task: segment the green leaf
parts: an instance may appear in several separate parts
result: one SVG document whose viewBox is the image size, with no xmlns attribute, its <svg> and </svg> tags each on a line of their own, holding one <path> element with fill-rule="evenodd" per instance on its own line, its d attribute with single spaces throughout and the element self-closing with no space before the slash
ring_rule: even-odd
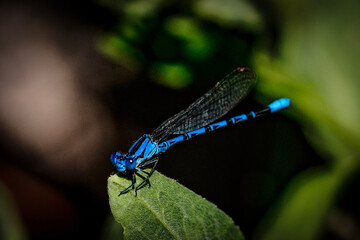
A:
<svg viewBox="0 0 360 240">
<path fill-rule="evenodd" d="M 136 198 L 133 190 L 118 197 L 119 192 L 130 185 L 130 180 L 113 175 L 108 178 L 108 188 L 109 200 L 112 213 L 116 221 L 121 224 L 124 230 L 124 239 L 229 239 L 244 239 L 239 227 L 235 225 L 232 219 L 210 202 L 181 185 L 174 180 L 168 178 L 155 171 L 151 178 L 151 188 L 145 187 L 138 191 L 138 195 Z"/>
</svg>

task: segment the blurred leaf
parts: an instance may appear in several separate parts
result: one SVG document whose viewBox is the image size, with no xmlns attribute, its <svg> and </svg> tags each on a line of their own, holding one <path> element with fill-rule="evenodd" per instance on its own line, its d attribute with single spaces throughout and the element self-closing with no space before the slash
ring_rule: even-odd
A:
<svg viewBox="0 0 360 240">
<path fill-rule="evenodd" d="M 203 60 L 208 58 L 212 53 L 214 49 L 213 42 L 210 36 L 206 36 L 204 30 L 200 27 L 198 22 L 194 19 L 186 17 L 182 17 L 176 16 L 178 17 L 172 17 L 166 20 L 165 24 L 165 28 L 167 32 L 179 39 L 183 41 L 183 53 L 191 60 Z"/>
<path fill-rule="evenodd" d="M 192 83 L 192 74 L 189 68 L 182 64 L 160 63 L 154 63 L 151 67 L 151 75 L 154 81 L 155 81 L 162 85 L 176 89 L 185 87 Z"/>
<path fill-rule="evenodd" d="M 138 196 L 134 197 L 134 191 L 118 196 L 119 192 L 130 185 L 130 180 L 113 175 L 108 178 L 108 191 L 111 210 L 116 221 L 123 226 L 125 239 L 226 239 L 244 239 L 243 235 L 230 217 L 220 210 L 213 204 L 186 188 L 179 184 L 175 181 L 164 176 L 155 171 L 151 178 L 152 188 L 145 187 L 138 191 Z"/>
<path fill-rule="evenodd" d="M 134 70 L 138 69 L 140 66 L 140 61 L 144 58 L 142 53 L 138 49 L 134 47 L 124 39 L 119 36 L 110 34 L 103 37 L 99 40 L 98 45 L 99 50 L 106 55 L 113 59 L 117 61 L 128 68 Z"/>
<path fill-rule="evenodd" d="M 309 77 L 300 77 L 291 71 L 284 62 L 270 59 L 269 55 L 263 54 L 258 54 L 256 58 L 257 72 L 260 80 L 256 86 L 259 91 L 264 93 L 272 98 L 287 97 L 292 100 L 292 111 L 290 111 L 293 117 L 297 119 L 303 127 L 305 133 L 312 144 L 324 157 L 333 156 L 331 160 L 338 160 L 358 155 L 360 140 L 355 132 L 341 125 L 340 119 L 342 118 L 341 111 L 345 112 L 349 110 L 347 105 L 342 108 L 336 109 L 323 97 L 323 92 L 316 89 L 315 85 Z M 340 112 L 334 115 L 335 110 Z"/>
<path fill-rule="evenodd" d="M 256 57 L 255 61 L 261 81 L 260 90 L 270 96 L 274 97 L 274 91 L 278 91 L 275 95 L 284 94 L 292 99 L 294 108 L 297 112 L 296 117 L 302 121 L 308 135 L 317 148 L 324 153 L 329 154 L 340 160 L 344 157 L 355 156 L 360 153 L 360 129 L 357 125 L 360 121 L 360 110 L 359 106 L 360 100 L 360 80 L 360 69 L 355 63 L 360 61 L 360 49 L 357 44 L 360 39 L 360 16 L 356 9 L 360 9 L 359 1 L 330 2 L 324 6 L 321 1 L 311 3 L 311 7 L 298 7 L 302 9 L 307 8 L 306 14 L 300 11 L 291 15 L 286 12 L 292 9 L 288 4 L 279 4 L 279 8 L 284 12 L 284 16 L 288 17 L 285 21 L 279 59 L 272 59 L 268 56 L 261 54 Z M 281 89 L 277 89 L 279 80 L 281 83 Z"/>
<path fill-rule="evenodd" d="M 166 0 L 168 1 L 162 0 L 125 0 L 121 1 L 117 0 L 97 0 L 98 3 L 111 9 L 121 15 L 126 13 L 127 17 L 135 18 L 143 18 L 150 17 L 156 15 L 161 8 L 162 7 L 172 2 L 173 1 Z"/>
<path fill-rule="evenodd" d="M 296 177 L 289 185 L 285 193 L 278 204 L 267 217 L 263 225 L 264 229 L 260 229 L 261 235 L 260 239 L 265 240 L 285 240 L 289 239 L 296 240 L 317 239 L 323 225 L 323 220 L 336 198 L 338 190 L 349 174 L 349 170 L 354 169 L 351 165 L 346 168 L 340 167 L 335 167 L 331 169 L 314 168 L 307 171 Z"/>
<path fill-rule="evenodd" d="M 15 209 L 15 207 L 12 203 L 12 201 L 9 194 L 8 194 L 6 190 L 0 182 L 0 239 L 13 240 L 22 240 L 27 239 L 23 228 L 21 224 Z"/>
<path fill-rule="evenodd" d="M 214 22 L 224 27 L 243 28 L 251 29 L 257 31 L 262 28 L 262 21 L 261 16 L 252 5 L 248 1 L 242 0 L 224 0 L 220 1 L 216 0 L 199 0 L 194 2 L 193 9 L 196 14 L 204 18 Z"/>
<path fill-rule="evenodd" d="M 124 12 L 129 16 L 138 18 L 142 18 L 152 16 L 156 16 L 160 9 L 166 5 L 171 4 L 172 1 L 158 0 L 133 0 L 127 2 L 124 7 Z"/>
<path fill-rule="evenodd" d="M 105 223 L 103 234 L 101 239 L 106 240 L 123 240 L 124 238 L 123 232 L 124 230 L 122 226 L 122 225 L 115 221 L 112 215 L 111 216 L 110 214 Z"/>
<path fill-rule="evenodd" d="M 121 24 L 117 27 L 118 31 L 121 35 L 125 39 L 132 42 L 133 43 L 141 43 L 141 42 L 143 39 L 143 34 L 144 27 L 138 20 L 128 18 L 130 19 L 126 19 L 122 20 Z"/>
<path fill-rule="evenodd" d="M 360 129 L 358 125 L 360 121 L 360 84 L 359 80 L 360 70 L 356 63 L 360 61 L 360 49 L 358 43 L 360 39 L 360 16 L 358 12 L 360 5 L 359 1 L 329 1 L 325 3 L 321 1 L 290 1 L 274 0 L 273 2 L 282 16 L 282 36 L 279 46 L 279 56 L 271 57 L 270 53 L 260 52 L 255 56 L 255 63 L 259 77 L 258 90 L 271 98 L 282 96 L 292 99 L 292 117 L 299 121 L 312 145 L 319 151 L 332 167 L 327 170 L 313 171 L 301 174 L 288 186 L 281 203 L 269 214 L 267 223 L 263 227 L 260 239 L 315 239 L 321 231 L 326 214 L 331 208 L 334 203 L 343 183 L 353 174 L 353 170 L 359 168 L 360 142 Z"/>
<path fill-rule="evenodd" d="M 129 15 L 131 15 L 135 17 L 140 17 L 149 16 L 157 13 L 158 3 L 160 1 L 144 0 L 136 0 L 134 1 L 129 1 L 124 7 L 124 12 Z"/>
</svg>

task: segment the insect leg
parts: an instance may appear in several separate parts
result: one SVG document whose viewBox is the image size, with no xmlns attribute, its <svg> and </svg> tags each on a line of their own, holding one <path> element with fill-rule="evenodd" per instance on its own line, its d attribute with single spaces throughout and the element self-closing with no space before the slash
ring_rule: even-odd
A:
<svg viewBox="0 0 360 240">
<path fill-rule="evenodd" d="M 151 161 L 151 163 L 145 164 L 140 167 L 143 167 L 149 165 L 153 163 L 155 163 L 154 164 L 150 172 L 150 173 L 143 170 L 139 168 L 136 168 L 137 171 L 146 175 L 146 177 L 143 177 L 143 176 L 139 174 L 144 180 L 136 187 L 135 192 L 143 187 L 148 183 L 150 188 L 151 186 L 149 179 L 152 174 L 154 171 L 159 159 L 158 156 Z"/>
<path fill-rule="evenodd" d="M 129 189 L 134 189 L 135 187 L 136 180 L 136 176 L 134 172 L 132 175 L 132 182 L 130 186 L 120 192 L 118 196 L 122 195 L 123 194 L 128 192 L 129 191 L 131 190 Z"/>
</svg>

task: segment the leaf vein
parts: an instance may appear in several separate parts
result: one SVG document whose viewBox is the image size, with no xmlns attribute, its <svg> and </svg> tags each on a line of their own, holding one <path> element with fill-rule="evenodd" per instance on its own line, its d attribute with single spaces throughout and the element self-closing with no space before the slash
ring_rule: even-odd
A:
<svg viewBox="0 0 360 240">
<path fill-rule="evenodd" d="M 149 203 L 147 203 L 144 199 L 140 199 L 143 201 L 141 201 L 152 213 L 153 211 L 153 213 L 158 219 L 164 227 L 168 230 L 171 235 L 172 235 L 177 239 L 181 239 L 181 237 L 179 236 L 167 226 L 167 225 L 161 218 L 159 213 L 158 213 L 154 210 L 153 209 Z"/>
</svg>

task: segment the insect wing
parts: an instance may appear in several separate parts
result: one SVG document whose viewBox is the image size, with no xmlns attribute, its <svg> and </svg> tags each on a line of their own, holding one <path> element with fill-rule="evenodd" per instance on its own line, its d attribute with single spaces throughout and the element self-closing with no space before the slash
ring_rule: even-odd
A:
<svg viewBox="0 0 360 240">
<path fill-rule="evenodd" d="M 186 109 L 173 116 L 161 124 L 158 128 L 153 131 L 151 135 L 154 141 L 160 142 L 166 139 L 169 135 L 176 134 L 182 134 L 202 127 L 213 122 L 224 115 L 240 102 L 250 91 L 255 84 L 256 80 L 256 74 L 251 68 L 238 68 L 229 74 L 220 81 L 211 89 L 193 103 Z"/>
</svg>

